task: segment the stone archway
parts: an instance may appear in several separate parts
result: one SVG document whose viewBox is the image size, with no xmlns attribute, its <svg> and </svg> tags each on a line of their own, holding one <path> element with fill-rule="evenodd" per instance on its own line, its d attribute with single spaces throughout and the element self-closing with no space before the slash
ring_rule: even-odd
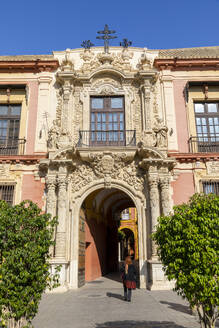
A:
<svg viewBox="0 0 219 328">
<path fill-rule="evenodd" d="M 146 285 L 146 281 L 145 264 L 147 251 L 146 247 L 147 247 L 145 240 L 146 240 L 146 221 L 145 202 L 139 195 L 134 189 L 129 186 L 127 186 L 121 181 L 111 181 L 111 188 L 106 188 L 105 186 L 104 179 L 97 181 L 89 186 L 87 186 L 81 190 L 80 195 L 73 205 L 72 209 L 72 213 L 74 213 L 74 227 L 72 227 L 72 239 L 73 243 L 70 266 L 70 288 L 76 288 L 82 284 L 83 282 L 78 274 L 79 270 L 78 266 L 81 260 L 79 254 L 82 254 L 79 249 L 80 241 L 80 217 L 84 218 L 82 221 L 85 221 L 85 215 L 81 213 L 81 207 L 83 206 L 84 202 L 90 195 L 95 194 L 99 190 L 105 191 L 106 194 L 110 193 L 113 195 L 116 189 L 118 195 L 120 195 L 120 200 L 121 202 L 115 211 L 124 209 L 128 206 L 136 207 L 136 209 L 139 214 L 138 226 L 139 226 L 138 234 L 139 248 L 139 259 L 140 287 L 145 289 Z M 84 241 L 85 245 L 86 247 L 86 241 Z"/>
<path fill-rule="evenodd" d="M 61 275 L 61 283 L 63 288 L 78 288 L 79 284 L 78 270 L 79 268 L 79 241 L 80 209 L 85 199 L 92 193 L 100 189 L 107 190 L 117 189 L 129 196 L 136 208 L 138 213 L 139 268 L 140 274 L 140 288 L 162 288 L 168 285 L 163 277 L 162 268 L 161 264 L 158 260 L 156 252 L 156 246 L 152 243 L 150 235 L 155 229 L 157 221 L 157 217 L 162 213 L 168 213 L 171 207 L 170 196 L 170 172 L 173 166 L 174 161 L 164 157 L 161 153 L 150 148 L 146 148 L 142 145 L 139 149 L 134 148 L 116 149 L 112 151 L 100 149 L 93 151 L 81 148 L 67 148 L 52 154 L 52 158 L 42 161 L 40 165 L 41 172 L 45 171 L 47 187 L 47 211 L 54 215 L 58 215 L 59 221 L 55 237 L 56 244 L 53 252 L 52 267 L 60 263 L 62 268 Z"/>
</svg>

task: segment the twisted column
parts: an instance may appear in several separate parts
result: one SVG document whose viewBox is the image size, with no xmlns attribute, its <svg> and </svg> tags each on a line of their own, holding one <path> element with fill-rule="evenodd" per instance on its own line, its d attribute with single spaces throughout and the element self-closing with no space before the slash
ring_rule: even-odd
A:
<svg viewBox="0 0 219 328">
<path fill-rule="evenodd" d="M 160 182 L 161 192 L 162 214 L 165 215 L 169 215 L 171 209 L 170 202 L 170 180 L 169 176 L 163 176 L 165 177 L 160 177 Z"/>
<path fill-rule="evenodd" d="M 148 176 L 149 192 L 150 198 L 151 218 L 151 231 L 152 233 L 155 232 L 157 223 L 157 219 L 160 215 L 159 200 L 158 179 L 158 178 L 157 174 L 152 174 Z M 157 253 L 157 248 L 155 243 L 152 239 L 152 246 L 151 244 L 152 252 L 152 258 L 156 257 Z"/>
<path fill-rule="evenodd" d="M 67 179 L 66 174 L 64 174 L 58 176 L 58 223 L 56 235 L 55 256 L 60 258 L 65 258 L 66 252 L 66 207 L 67 193 L 66 189 L 67 185 Z"/>
<path fill-rule="evenodd" d="M 48 175 L 46 178 L 47 195 L 46 202 L 46 212 L 52 214 L 50 215 L 55 216 L 56 214 L 56 196 L 55 192 L 56 184 L 56 176 L 54 175 Z"/>
</svg>

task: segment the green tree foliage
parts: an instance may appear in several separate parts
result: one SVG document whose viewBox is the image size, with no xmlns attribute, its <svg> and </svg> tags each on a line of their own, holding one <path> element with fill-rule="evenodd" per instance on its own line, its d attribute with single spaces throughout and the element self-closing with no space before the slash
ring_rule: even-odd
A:
<svg viewBox="0 0 219 328">
<path fill-rule="evenodd" d="M 120 242 L 125 239 L 125 235 L 124 231 L 120 230 L 118 230 L 118 241 Z"/>
<path fill-rule="evenodd" d="M 200 321 L 201 327 L 215 327 L 215 321 L 218 316 L 219 294 L 218 284 L 219 282 L 219 197 L 213 194 L 206 195 L 202 194 L 195 194 L 190 199 L 188 204 L 184 204 L 174 207 L 174 213 L 169 216 L 163 216 L 159 218 L 157 229 L 153 236 L 158 246 L 158 254 L 164 266 L 164 270 L 169 280 L 175 279 L 176 283 L 175 290 L 189 301 L 191 308 L 197 308 Z"/>
<path fill-rule="evenodd" d="M 40 209 L 37 205 L 30 201 L 24 201 L 18 205 L 10 206 L 5 201 L 0 201 L 0 314 L 2 327 L 30 327 L 32 318 L 36 315 L 42 294 L 47 287 L 55 287 L 58 282 L 58 271 L 55 275 L 51 276 L 49 270 L 49 247 L 53 244 L 52 239 L 54 229 L 57 224 L 57 218 L 51 219 L 50 214 L 42 214 Z"/>
</svg>

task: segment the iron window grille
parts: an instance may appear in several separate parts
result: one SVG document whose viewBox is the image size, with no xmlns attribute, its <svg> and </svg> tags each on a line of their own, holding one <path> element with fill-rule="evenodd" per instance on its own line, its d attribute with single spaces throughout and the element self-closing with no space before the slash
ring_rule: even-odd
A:
<svg viewBox="0 0 219 328">
<path fill-rule="evenodd" d="M 205 180 L 207 181 L 202 181 L 202 187 L 203 193 L 207 194 L 211 193 L 215 193 L 213 194 L 219 195 L 219 181 L 213 180 Z"/>
<path fill-rule="evenodd" d="M 5 201 L 11 205 L 13 205 L 14 195 L 14 185 L 6 184 L 2 184 L 4 185 L 0 185 L 0 199 Z"/>
</svg>

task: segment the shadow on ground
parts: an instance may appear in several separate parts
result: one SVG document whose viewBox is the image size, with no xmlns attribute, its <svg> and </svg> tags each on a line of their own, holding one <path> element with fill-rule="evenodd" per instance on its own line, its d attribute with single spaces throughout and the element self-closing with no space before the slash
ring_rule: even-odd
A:
<svg viewBox="0 0 219 328">
<path fill-rule="evenodd" d="M 105 294 L 109 297 L 111 297 L 122 300 L 123 301 L 124 301 L 124 297 L 120 294 L 112 293 L 108 292 Z"/>
<path fill-rule="evenodd" d="M 173 322 L 163 321 L 164 322 L 152 321 L 133 321 L 127 320 L 125 321 L 114 321 L 96 324 L 95 328 L 187 328 L 187 327 L 180 325 L 178 325 Z"/>
<path fill-rule="evenodd" d="M 104 276 L 106 278 L 110 280 L 111 280 L 122 283 L 121 274 L 120 272 L 111 272 L 113 273 L 109 273 Z"/>
<path fill-rule="evenodd" d="M 169 302 L 165 301 L 160 301 L 161 304 L 165 304 L 168 305 L 168 308 L 173 309 L 173 310 L 188 314 L 190 314 L 191 316 L 192 312 L 188 306 L 176 303 Z"/>
</svg>

